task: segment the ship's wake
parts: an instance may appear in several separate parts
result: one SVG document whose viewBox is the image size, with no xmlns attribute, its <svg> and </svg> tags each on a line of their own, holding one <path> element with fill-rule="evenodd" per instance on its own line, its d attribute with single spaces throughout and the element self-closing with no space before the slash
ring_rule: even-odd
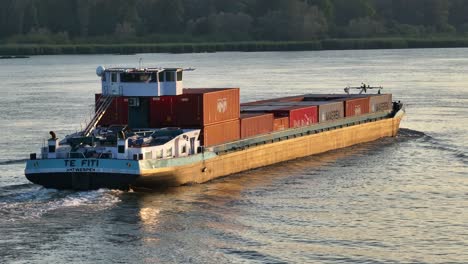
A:
<svg viewBox="0 0 468 264">
<path fill-rule="evenodd" d="M 466 149 L 462 146 L 455 145 L 443 140 L 429 135 L 423 132 L 410 129 L 402 128 L 399 132 L 399 140 L 410 140 L 415 139 L 419 142 L 422 143 L 422 147 L 428 149 L 446 152 L 449 153 L 456 158 L 462 161 L 463 163 L 468 164 L 468 154 Z"/>
<path fill-rule="evenodd" d="M 1 165 L 5 165 L 18 164 L 25 163 L 28 159 L 15 159 L 11 160 L 0 160 L 0 167 Z"/>
<path fill-rule="evenodd" d="M 399 131 L 398 135 L 399 137 L 408 138 L 431 138 L 431 137 L 423 132 L 406 128 L 400 128 Z"/>
<path fill-rule="evenodd" d="M 28 219 L 39 218 L 45 214 L 59 209 L 72 208 L 82 208 L 87 211 L 92 210 L 102 210 L 110 208 L 120 202 L 120 196 L 123 192 L 115 190 L 102 189 L 95 191 L 78 192 L 70 191 L 61 191 L 53 189 L 48 189 L 31 184 L 5 186 L 0 188 L 0 222 L 5 221 L 14 221 L 20 219 Z"/>
</svg>

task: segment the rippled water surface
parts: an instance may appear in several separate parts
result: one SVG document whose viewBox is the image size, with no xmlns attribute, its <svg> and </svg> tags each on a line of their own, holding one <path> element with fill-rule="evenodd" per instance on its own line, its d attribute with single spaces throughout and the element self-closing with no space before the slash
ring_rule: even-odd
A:
<svg viewBox="0 0 468 264">
<path fill-rule="evenodd" d="M 140 54 L 133 56 L 39 56 L 28 59 L 0 61 L 0 216 L 0 263 L 316 263 L 468 263 L 468 49 L 426 49 L 422 50 L 397 50 L 188 54 Z M 196 67 L 197 71 L 185 73 L 185 87 L 241 87 L 241 101 L 312 92 L 339 93 L 346 85 L 358 85 L 362 82 L 384 86 L 395 98 L 407 104 L 407 113 L 399 136 L 284 163 L 227 177 L 204 184 L 174 188 L 157 192 L 124 192 L 113 190 L 78 192 L 47 189 L 29 183 L 23 175 L 24 161 L 30 152 L 38 151 L 52 128 L 60 137 L 77 130 L 90 118 L 95 93 L 99 92 L 99 81 L 94 72 L 97 65 L 116 66 L 136 66 L 140 57 L 146 66 L 171 66 Z"/>
</svg>

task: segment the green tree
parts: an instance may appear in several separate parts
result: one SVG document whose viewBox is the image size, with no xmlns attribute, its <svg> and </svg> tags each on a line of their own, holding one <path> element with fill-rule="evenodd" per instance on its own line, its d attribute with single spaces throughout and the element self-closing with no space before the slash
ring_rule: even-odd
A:
<svg viewBox="0 0 468 264">
<path fill-rule="evenodd" d="M 464 0 L 452 0 L 451 2 L 450 0 L 449 19 L 448 18 L 449 24 L 450 24 L 456 27 L 458 31 L 464 33 L 468 33 L 468 1 Z"/>
<path fill-rule="evenodd" d="M 348 25 L 351 20 L 354 19 L 366 17 L 373 17 L 375 14 L 375 10 L 373 7 L 371 0 L 332 0 L 334 7 L 334 21 L 337 26 L 344 26 Z"/>
<path fill-rule="evenodd" d="M 260 18 L 259 17 L 257 32 L 258 38 L 272 40 L 307 40 L 316 39 L 325 34 L 328 28 L 326 19 L 322 12 L 315 6 L 308 6 L 305 2 L 293 0 L 289 2 L 285 9 L 281 10 L 270 11 Z"/>
</svg>

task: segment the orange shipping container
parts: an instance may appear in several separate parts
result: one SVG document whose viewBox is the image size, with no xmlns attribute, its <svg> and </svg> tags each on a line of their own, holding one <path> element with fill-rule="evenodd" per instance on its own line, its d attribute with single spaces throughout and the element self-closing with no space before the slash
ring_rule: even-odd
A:
<svg viewBox="0 0 468 264">
<path fill-rule="evenodd" d="M 176 113 L 180 126 L 184 127 L 197 126 L 204 126 L 239 118 L 240 114 L 240 93 L 239 88 L 226 88 L 214 89 L 183 89 L 183 95 L 177 96 L 176 109 Z"/>
<path fill-rule="evenodd" d="M 273 120 L 274 116 L 270 113 L 265 114 L 263 113 L 251 113 L 249 114 L 241 114 L 240 122 L 241 130 L 241 138 L 245 138 L 252 137 L 257 135 L 269 133 L 273 131 Z"/>
<path fill-rule="evenodd" d="M 370 113 L 369 112 L 369 97 L 364 98 L 345 99 L 345 117 L 357 116 Z"/>
<path fill-rule="evenodd" d="M 205 147 L 217 145 L 233 141 L 240 140 L 240 122 L 238 118 L 234 120 L 228 121 L 207 126 L 204 127 L 200 136 L 202 143 Z"/>
<path fill-rule="evenodd" d="M 275 118 L 273 124 L 273 131 L 277 131 L 284 130 L 289 128 L 289 118 L 287 117 L 283 117 L 281 118 Z"/>
</svg>

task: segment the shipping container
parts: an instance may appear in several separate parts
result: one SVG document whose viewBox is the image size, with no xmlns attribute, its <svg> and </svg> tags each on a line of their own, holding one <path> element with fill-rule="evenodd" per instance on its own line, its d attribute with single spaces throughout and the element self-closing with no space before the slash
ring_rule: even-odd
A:
<svg viewBox="0 0 468 264">
<path fill-rule="evenodd" d="M 179 125 L 175 109 L 175 105 L 177 96 L 162 96 L 160 97 L 151 97 L 150 102 L 150 127 L 154 128 L 169 127 L 178 127 Z"/>
<path fill-rule="evenodd" d="M 315 104 L 318 108 L 318 121 L 319 123 L 336 120 L 339 119 L 344 118 L 344 102 L 340 101 L 314 101 L 314 106 Z"/>
<path fill-rule="evenodd" d="M 128 126 L 131 128 L 150 128 L 150 101 L 151 97 L 128 97 Z"/>
<path fill-rule="evenodd" d="M 318 111 L 317 106 L 292 106 L 270 111 L 277 117 L 289 117 L 289 127 L 292 128 L 312 125 L 318 122 Z"/>
<path fill-rule="evenodd" d="M 360 116 L 358 115 L 368 114 L 369 112 L 369 97 L 362 97 L 364 98 L 359 98 L 347 99 L 344 101 L 345 105 L 345 117 Z"/>
<path fill-rule="evenodd" d="M 122 125 L 128 125 L 128 97 L 115 97 L 110 105 L 107 109 L 105 113 L 100 120 L 97 125 L 99 126 Z M 101 99 L 102 94 L 95 94 L 95 112 L 103 102 Z"/>
<path fill-rule="evenodd" d="M 289 128 L 289 117 L 282 117 L 278 118 L 275 118 L 273 124 L 273 131 L 279 131 L 284 130 Z"/>
<path fill-rule="evenodd" d="M 236 120 L 227 121 L 206 126 L 202 128 L 202 132 L 200 136 L 200 140 L 202 141 L 202 145 L 206 147 L 217 145 L 233 141 L 240 140 L 240 119 L 234 119 Z"/>
<path fill-rule="evenodd" d="M 178 122 L 181 127 L 202 126 L 218 123 L 234 119 L 239 119 L 240 113 L 240 95 L 239 88 L 223 88 L 219 89 L 184 89 L 182 95 L 177 96 L 175 108 L 176 114 L 178 118 Z"/>
<path fill-rule="evenodd" d="M 380 112 L 391 111 L 392 109 L 392 94 L 382 94 L 380 95 L 372 95 L 370 98 L 370 111 L 371 113 Z"/>
<path fill-rule="evenodd" d="M 241 132 L 241 138 L 245 138 L 252 137 L 257 135 L 269 133 L 273 131 L 273 122 L 274 116 L 270 113 L 249 113 L 247 114 L 241 114 L 240 120 Z"/>
</svg>

